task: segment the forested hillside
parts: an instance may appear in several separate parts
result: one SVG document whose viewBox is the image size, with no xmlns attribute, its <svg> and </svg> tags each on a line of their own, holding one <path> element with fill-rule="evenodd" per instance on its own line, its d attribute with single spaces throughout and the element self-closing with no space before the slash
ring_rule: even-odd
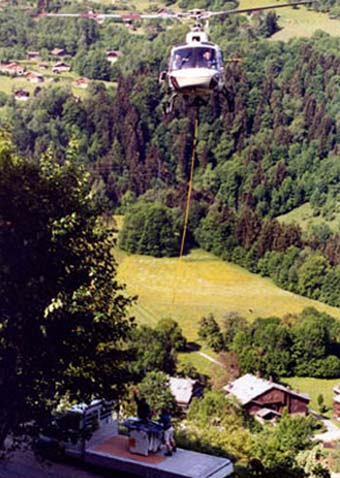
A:
<svg viewBox="0 0 340 478">
<path fill-rule="evenodd" d="M 201 107 L 193 197 L 186 250 L 197 245 L 264 275 L 270 275 L 281 287 L 339 306 L 340 288 L 340 236 L 323 224 L 302 233 L 298 226 L 279 224 L 274 218 L 308 202 L 314 214 L 329 219 L 338 211 L 340 163 L 339 153 L 340 83 L 340 39 L 318 31 L 311 39 L 295 39 L 288 42 L 269 42 L 265 39 L 279 28 L 276 15 L 261 13 L 249 20 L 241 16 L 214 21 L 211 28 L 212 39 L 220 44 L 226 56 L 225 78 L 227 94 L 212 98 L 208 105 Z M 129 251 L 158 255 L 177 255 L 191 155 L 194 111 L 179 102 L 175 111 L 165 118 L 162 111 L 163 92 L 158 85 L 158 72 L 166 66 L 169 46 L 177 43 L 187 30 L 185 26 L 154 23 L 127 28 L 110 22 L 102 26 L 86 19 L 77 20 L 43 19 L 38 21 L 15 10 L 1 11 L 0 44 L 3 58 L 24 56 L 27 48 L 38 49 L 42 54 L 53 47 L 66 48 L 75 71 L 90 78 L 116 81 L 110 88 L 94 82 L 84 100 L 74 97 L 70 89 L 57 83 L 48 88 L 36 90 L 35 95 L 24 108 L 5 97 L 1 98 L 0 125 L 10 131 L 19 153 L 35 159 L 50 148 L 62 162 L 70 152 L 89 168 L 96 197 L 109 211 L 126 213 L 126 229 L 122 231 L 121 246 Z M 104 51 L 109 48 L 120 49 L 122 54 L 113 67 L 107 64 Z M 156 220 L 158 227 L 149 227 Z"/>
</svg>

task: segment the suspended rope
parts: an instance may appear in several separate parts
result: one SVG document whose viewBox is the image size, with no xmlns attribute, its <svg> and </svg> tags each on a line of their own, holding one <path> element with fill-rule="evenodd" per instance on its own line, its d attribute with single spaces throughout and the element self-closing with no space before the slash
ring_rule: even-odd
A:
<svg viewBox="0 0 340 478">
<path fill-rule="evenodd" d="M 185 243 L 188 227 L 190 208 L 192 191 L 193 187 L 193 179 L 195 164 L 196 152 L 198 136 L 199 113 L 198 112 L 198 105 L 195 109 L 194 130 L 193 139 L 191 160 L 190 173 L 186 203 L 184 221 L 183 229 L 182 233 L 180 249 L 178 267 L 179 268 L 183 258 Z M 176 296 L 176 287 L 173 294 L 172 304 L 174 304 Z M 179 271 L 177 271 L 176 277 Z"/>
</svg>

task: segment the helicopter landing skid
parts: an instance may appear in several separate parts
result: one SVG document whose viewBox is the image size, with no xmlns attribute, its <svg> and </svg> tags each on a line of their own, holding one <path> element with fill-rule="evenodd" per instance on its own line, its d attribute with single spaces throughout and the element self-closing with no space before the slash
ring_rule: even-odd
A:
<svg viewBox="0 0 340 478">
<path fill-rule="evenodd" d="M 206 106 L 208 103 L 208 101 L 197 95 L 192 94 L 192 95 L 185 94 L 180 96 L 184 97 L 183 98 L 186 107 L 189 108 L 198 108 L 201 106 Z M 177 92 L 172 94 L 163 106 L 163 110 L 165 115 L 170 114 L 173 110 L 175 103 L 176 98 L 180 95 Z"/>
<path fill-rule="evenodd" d="M 175 102 L 175 98 L 176 99 L 178 95 L 177 93 L 173 93 L 166 102 L 163 107 L 163 110 L 165 115 L 170 114 L 173 110 Z"/>
</svg>

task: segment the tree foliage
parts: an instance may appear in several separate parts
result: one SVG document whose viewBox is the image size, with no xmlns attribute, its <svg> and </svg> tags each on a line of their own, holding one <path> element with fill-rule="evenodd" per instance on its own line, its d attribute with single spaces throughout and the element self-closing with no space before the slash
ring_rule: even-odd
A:
<svg viewBox="0 0 340 478">
<path fill-rule="evenodd" d="M 119 243 L 121 248 L 133 253 L 152 255 L 156 257 L 173 256 L 179 254 L 179 248 L 180 234 L 177 225 L 176 217 L 171 209 L 159 204 L 145 204 L 141 203 L 132 208 L 125 218 L 124 225 L 120 233 Z"/>
<path fill-rule="evenodd" d="M 112 254 L 113 236 L 102 228 L 98 220 L 98 213 L 90 199 L 86 175 L 69 161 L 61 166 L 50 156 L 42 157 L 40 166 L 15 156 L 6 140 L 2 139 L 0 146 L 0 298 L 0 354 L 1 372 L 0 389 L 1 417 L 0 440 L 1 446 L 9 432 L 16 433 L 18 425 L 31 420 L 40 420 L 66 395 L 71 400 L 87 401 L 96 395 L 110 399 L 120 395 L 129 376 L 125 364 L 129 354 L 124 344 L 130 332 L 131 323 L 127 316 L 127 309 L 131 301 L 116 280 L 116 265 Z"/>
</svg>

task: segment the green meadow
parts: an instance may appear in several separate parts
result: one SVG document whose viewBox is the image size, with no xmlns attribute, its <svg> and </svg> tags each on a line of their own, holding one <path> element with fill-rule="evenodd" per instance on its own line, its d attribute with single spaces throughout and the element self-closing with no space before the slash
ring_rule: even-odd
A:
<svg viewBox="0 0 340 478">
<path fill-rule="evenodd" d="M 286 41 L 295 37 L 311 37 L 315 31 L 322 30 L 332 35 L 339 35 L 340 27 L 340 20 L 333 20 L 325 13 L 321 13 L 311 10 L 304 6 L 301 6 L 297 8 L 284 8 L 276 10 L 279 17 L 279 25 L 283 28 L 271 37 L 271 40 L 275 41 L 279 40 Z M 275 4 L 286 3 L 282 0 L 274 2 L 273 0 L 240 0 L 240 8 L 249 8 L 259 6 L 263 6 Z"/>
<path fill-rule="evenodd" d="M 212 254 L 199 249 L 193 251 L 181 260 L 177 258 L 155 258 L 147 256 L 129 255 L 120 250 L 116 250 L 116 258 L 119 264 L 118 277 L 121 282 L 125 283 L 129 294 L 138 296 L 138 300 L 132 309 L 132 313 L 140 323 L 144 323 L 153 326 L 161 317 L 171 317 L 178 322 L 189 340 L 196 340 L 199 320 L 208 313 L 213 313 L 219 322 L 227 312 L 237 312 L 250 320 L 260 317 L 277 316 L 281 317 L 290 314 L 298 313 L 306 307 L 311 306 L 328 313 L 336 318 L 340 318 L 340 309 L 285 291 L 279 288 L 269 279 L 261 277 L 233 264 L 224 262 Z"/>
<path fill-rule="evenodd" d="M 67 86 L 71 88 L 73 95 L 83 98 L 87 96 L 87 89 L 80 88 L 74 85 L 75 80 L 79 79 L 80 75 L 73 71 L 67 72 L 60 74 L 56 74 L 52 72 L 53 64 L 58 61 L 48 63 L 49 66 L 47 70 L 38 66 L 43 60 L 31 60 L 29 61 L 20 61 L 16 62 L 26 67 L 26 71 L 33 71 L 42 74 L 46 80 L 41 83 L 31 83 L 24 77 L 15 77 L 0 75 L 0 91 L 5 93 L 7 95 L 12 95 L 16 90 L 23 89 L 27 90 L 32 97 L 34 91 L 37 87 L 42 88 L 47 88 L 53 86 Z M 104 84 L 108 88 L 116 88 L 116 83 L 114 82 L 94 80 L 94 82 Z"/>
<path fill-rule="evenodd" d="M 323 396 L 325 405 L 329 410 L 324 414 L 329 417 L 332 417 L 333 398 L 334 396 L 333 387 L 340 383 L 340 379 L 321 379 L 305 377 L 291 377 L 289 378 L 282 378 L 282 382 L 290 386 L 290 388 L 294 390 L 298 390 L 309 395 L 311 399 L 310 406 L 311 409 L 317 412 L 319 411 L 317 400 L 318 397 L 321 393 Z"/>
<path fill-rule="evenodd" d="M 277 219 L 281 222 L 288 224 L 296 224 L 300 226 L 302 230 L 306 230 L 309 226 L 322 224 L 325 223 L 335 232 L 338 232 L 340 228 L 340 213 L 333 213 L 331 219 L 326 219 L 320 215 L 318 216 L 313 215 L 313 211 L 309 203 L 306 203 L 301 206 L 297 208 L 284 215 L 279 216 Z"/>
</svg>

